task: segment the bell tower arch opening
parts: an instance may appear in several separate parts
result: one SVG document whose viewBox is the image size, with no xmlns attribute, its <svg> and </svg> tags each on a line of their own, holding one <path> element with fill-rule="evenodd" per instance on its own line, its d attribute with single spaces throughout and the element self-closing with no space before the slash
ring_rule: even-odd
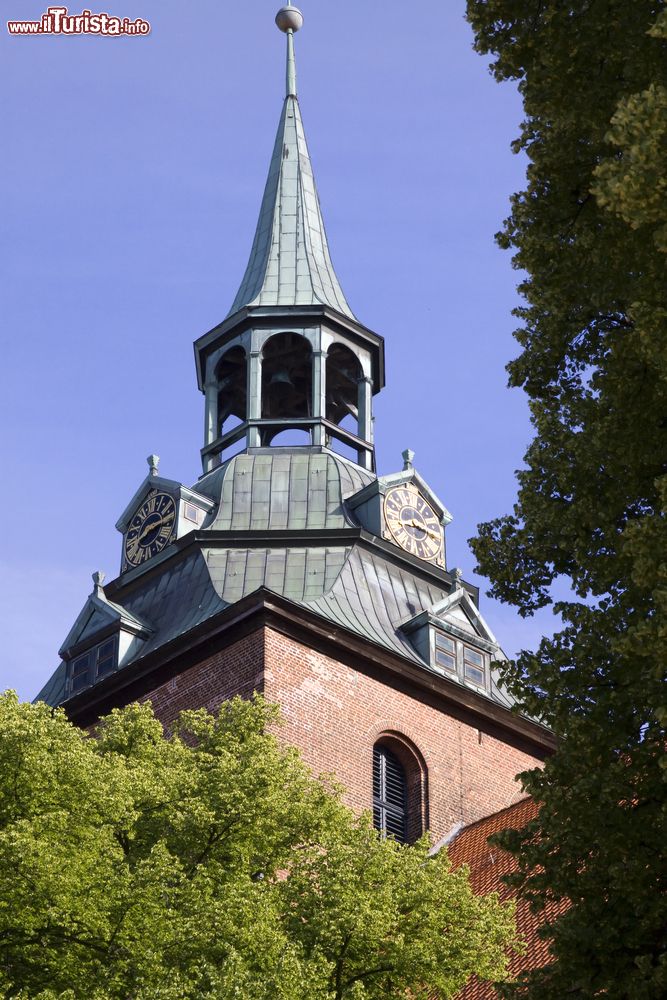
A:
<svg viewBox="0 0 667 1000">
<path fill-rule="evenodd" d="M 217 435 L 221 436 L 229 432 L 244 422 L 247 417 L 247 364 L 246 353 L 242 347 L 238 346 L 232 348 L 223 355 L 215 369 L 215 380 L 217 388 Z"/>
<path fill-rule="evenodd" d="M 361 363 L 352 350 L 339 342 L 335 342 L 328 350 L 326 360 L 325 414 L 328 421 L 358 436 L 362 436 L 360 425 L 359 389 L 363 374 Z"/>
<path fill-rule="evenodd" d="M 262 357 L 261 422 L 260 439 L 262 446 L 270 445 L 279 432 L 289 429 L 308 429 L 311 423 L 313 394 L 312 377 L 313 362 L 311 345 L 305 337 L 292 331 L 272 335 L 263 346 Z"/>
</svg>

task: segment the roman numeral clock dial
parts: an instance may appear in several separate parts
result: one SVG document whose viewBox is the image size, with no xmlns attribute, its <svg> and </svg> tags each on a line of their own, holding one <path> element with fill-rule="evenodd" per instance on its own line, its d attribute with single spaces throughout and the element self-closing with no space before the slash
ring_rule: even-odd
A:
<svg viewBox="0 0 667 1000">
<path fill-rule="evenodd" d="M 435 560 L 440 554 L 442 546 L 442 527 L 436 513 L 427 501 L 413 488 L 406 486 L 392 488 L 385 496 L 384 503 L 385 522 L 394 541 L 406 551 L 422 559 Z"/>
<path fill-rule="evenodd" d="M 126 533 L 124 551 L 125 561 L 132 567 L 138 566 L 161 551 L 173 539 L 176 516 L 175 500 L 169 494 L 153 491 L 133 516 Z"/>
</svg>

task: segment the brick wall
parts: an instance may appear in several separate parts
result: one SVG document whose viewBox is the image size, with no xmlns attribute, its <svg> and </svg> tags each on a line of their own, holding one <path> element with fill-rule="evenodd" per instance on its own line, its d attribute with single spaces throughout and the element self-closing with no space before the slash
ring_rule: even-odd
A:
<svg viewBox="0 0 667 1000">
<path fill-rule="evenodd" d="M 346 800 L 355 811 L 372 808 L 372 747 L 381 734 L 398 734 L 415 747 L 421 773 L 413 784 L 425 789 L 424 820 L 437 840 L 458 823 L 468 824 L 509 805 L 523 797 L 514 775 L 538 763 L 537 758 L 505 741 L 475 722 L 457 717 L 454 712 L 421 696 L 401 691 L 271 629 L 260 628 L 223 650 L 216 652 L 145 695 L 167 728 L 181 709 L 204 707 L 214 712 L 221 702 L 237 694 L 247 697 L 256 689 L 281 706 L 285 724 L 280 731 L 283 740 L 297 747 L 315 773 L 334 773 L 347 790 Z M 400 751 L 399 740 L 391 748 Z"/>
<path fill-rule="evenodd" d="M 265 646 L 265 697 L 280 704 L 286 722 L 282 732 L 286 741 L 299 747 L 306 761 L 316 773 L 333 771 L 347 789 L 347 802 L 356 810 L 372 808 L 372 747 L 382 733 L 400 733 L 412 742 L 422 757 L 427 770 L 428 824 L 435 840 L 444 835 L 458 822 L 467 824 L 507 806 L 523 797 L 514 775 L 539 763 L 538 759 L 468 722 L 459 720 L 449 712 L 310 649 L 267 628 Z"/>
<path fill-rule="evenodd" d="M 264 630 L 260 628 L 230 646 L 207 657 L 145 695 L 141 701 L 151 700 L 157 718 L 168 728 L 180 711 L 187 709 L 205 708 L 212 712 L 216 711 L 222 702 L 237 694 L 249 698 L 254 690 L 263 691 L 264 641 Z"/>
</svg>

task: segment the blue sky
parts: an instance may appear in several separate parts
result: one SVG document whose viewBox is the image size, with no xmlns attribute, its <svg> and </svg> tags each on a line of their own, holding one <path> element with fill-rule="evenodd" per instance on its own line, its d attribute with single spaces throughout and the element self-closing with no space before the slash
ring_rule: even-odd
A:
<svg viewBox="0 0 667 1000">
<path fill-rule="evenodd" d="M 92 571 L 118 574 L 121 540 L 113 525 L 146 472 L 145 456 L 159 453 L 163 475 L 193 484 L 200 473 L 204 402 L 196 387 L 191 343 L 226 315 L 245 269 L 282 102 L 285 41 L 272 22 L 278 4 L 262 0 L 233 4 L 199 0 L 187 5 L 167 0 L 107 0 L 98 10 L 152 22 L 148 37 L 10 37 L 0 25 L 0 69 L 4 125 L 1 237 L 3 362 L 1 375 L 4 536 L 0 562 L 4 647 L 0 684 L 32 698 L 57 663 L 57 650 L 91 588 Z M 455 516 L 448 530 L 448 561 L 481 587 L 467 543 L 478 522 L 508 512 L 515 496 L 514 476 L 531 434 L 524 397 L 506 388 L 505 363 L 518 352 L 512 335 L 517 275 L 492 238 L 508 211 L 508 196 L 522 186 L 525 163 L 508 149 L 521 117 L 520 99 L 511 85 L 498 86 L 473 48 L 462 0 L 341 4 L 303 0 L 304 28 L 296 37 L 300 102 L 335 267 L 348 299 L 360 319 L 387 339 L 387 386 L 375 401 L 378 470 L 397 471 L 405 446 L 416 451 L 415 465 Z M 483 599 L 482 610 L 507 652 L 533 645 L 552 624 L 549 612 L 524 623 L 511 609 Z M 47 4 L 6 0 L 3 18 L 39 18 Z"/>
</svg>

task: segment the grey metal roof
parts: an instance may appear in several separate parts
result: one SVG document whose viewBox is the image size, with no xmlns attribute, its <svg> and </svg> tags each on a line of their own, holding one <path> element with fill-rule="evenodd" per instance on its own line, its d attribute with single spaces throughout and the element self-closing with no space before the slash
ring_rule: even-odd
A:
<svg viewBox="0 0 667 1000">
<path fill-rule="evenodd" d="M 149 622 L 154 632 L 142 646 L 135 660 L 187 632 L 228 605 L 221 599 L 212 583 L 205 557 L 200 550 L 195 552 L 170 567 L 165 564 L 165 571 L 158 576 L 150 576 L 144 586 L 139 586 L 131 591 L 123 601 L 123 606 L 131 613 Z"/>
<path fill-rule="evenodd" d="M 331 588 L 344 566 L 349 550 L 343 547 L 282 547 L 262 549 L 212 549 L 205 551 L 210 576 L 216 591 L 225 603 L 230 604 L 263 586 L 298 603 L 304 603 L 319 597 Z"/>
<path fill-rule="evenodd" d="M 125 668 L 258 589 L 265 588 L 378 645 L 425 667 L 429 666 L 401 626 L 422 613 L 437 613 L 440 607 L 448 614 L 453 600 L 450 584 L 429 579 L 366 542 L 337 542 L 334 535 L 328 545 L 320 532 L 353 526 L 353 515 L 348 511 L 344 500 L 365 488 L 375 476 L 330 451 L 274 448 L 240 454 L 198 481 L 197 490 L 217 502 L 217 511 L 200 531 L 200 548 L 164 561 L 160 572 L 147 574 L 145 581 L 135 578 L 114 591 L 114 602 L 104 601 L 120 616 L 146 625 L 144 641 L 137 643 L 119 669 Z M 64 669 L 62 664 L 38 697 L 54 705 L 65 698 Z M 239 533 L 231 542 L 206 542 L 206 529 Z M 298 540 L 269 541 L 272 530 L 302 531 Z M 492 677 L 491 699 L 507 706 L 510 702 Z M 318 544 L 308 545 L 308 531 L 320 531 Z M 267 533 L 259 537 L 249 546 L 247 532 Z M 477 628 L 472 613 L 471 630 Z"/>
<path fill-rule="evenodd" d="M 196 490 L 219 501 L 218 513 L 205 527 L 218 530 L 305 530 L 343 528 L 353 523 L 343 504 L 344 498 L 361 489 L 375 478 L 373 474 L 330 452 L 304 451 L 274 448 L 237 456 L 199 481 Z"/>
<path fill-rule="evenodd" d="M 430 607 L 445 596 L 445 590 L 427 583 L 381 556 L 355 545 L 339 577 L 332 588 L 320 598 L 305 603 L 314 611 L 390 650 L 400 653 L 418 662 L 423 662 L 407 638 L 399 631 L 399 627 L 406 618 Z"/>
<path fill-rule="evenodd" d="M 37 695 L 34 700 L 44 702 L 49 705 L 56 706 L 60 704 L 64 701 L 66 692 L 66 664 L 61 662 L 44 686 Z"/>
<path fill-rule="evenodd" d="M 355 320 L 354 315 L 345 297 L 332 264 L 297 97 L 289 94 L 285 100 L 279 124 L 252 248 L 243 280 L 228 316 L 249 305 L 274 306 L 325 304 Z"/>
<path fill-rule="evenodd" d="M 427 665 L 400 627 L 407 619 L 425 611 L 432 611 L 451 595 L 449 590 L 429 584 L 377 553 L 354 546 L 339 576 L 331 589 L 315 600 L 302 602 L 312 610 L 375 643 L 409 658 L 423 666 Z M 490 694 L 490 699 L 509 708 L 514 703 L 499 685 L 499 672 L 497 666 L 492 664 Z M 471 636 L 476 630 L 476 624 L 470 623 Z M 498 650 L 497 659 L 505 659 L 504 654 Z"/>
</svg>

